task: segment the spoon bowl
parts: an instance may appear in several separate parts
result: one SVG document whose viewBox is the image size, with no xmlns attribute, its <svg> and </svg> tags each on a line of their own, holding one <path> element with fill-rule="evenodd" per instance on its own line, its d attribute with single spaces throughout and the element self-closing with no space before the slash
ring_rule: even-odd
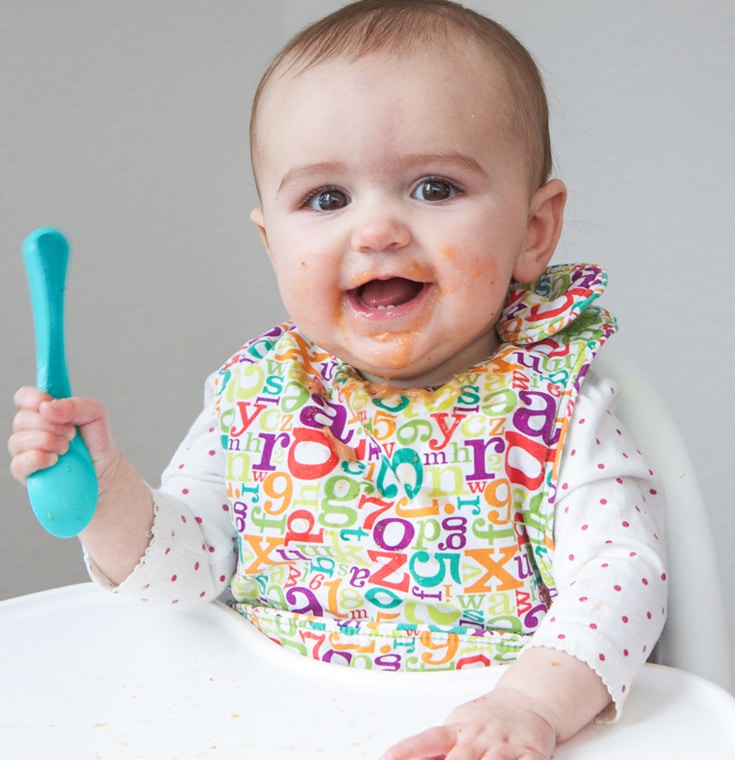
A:
<svg viewBox="0 0 735 760">
<path fill-rule="evenodd" d="M 27 480 L 27 492 L 32 509 L 39 523 L 51 534 L 60 538 L 69 538 L 77 535 L 88 525 L 95 511 L 98 493 L 98 485 L 93 463 L 88 451 L 79 434 L 71 442 L 67 451 L 53 466 L 32 474 Z"/>
</svg>

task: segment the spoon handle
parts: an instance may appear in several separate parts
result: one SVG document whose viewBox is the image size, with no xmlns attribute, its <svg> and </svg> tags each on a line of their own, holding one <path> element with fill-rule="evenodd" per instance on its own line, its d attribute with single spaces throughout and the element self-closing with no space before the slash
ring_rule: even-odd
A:
<svg viewBox="0 0 735 760">
<path fill-rule="evenodd" d="M 64 328 L 64 293 L 69 251 L 69 246 L 63 235 L 53 228 L 45 227 L 34 231 L 26 238 L 23 248 L 23 256 L 30 292 L 36 344 L 36 386 L 56 398 L 65 398 L 71 396 L 71 391 L 65 359 Z"/>
</svg>

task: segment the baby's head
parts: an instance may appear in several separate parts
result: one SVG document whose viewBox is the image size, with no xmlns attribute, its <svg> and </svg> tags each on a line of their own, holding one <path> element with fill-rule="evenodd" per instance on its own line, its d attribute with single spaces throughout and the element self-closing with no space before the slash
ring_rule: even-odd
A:
<svg viewBox="0 0 735 760">
<path fill-rule="evenodd" d="M 251 153 L 262 207 L 252 212 L 274 266 L 283 300 L 290 315 L 308 338 L 359 370 L 366 377 L 404 386 L 437 385 L 491 355 L 498 343 L 495 327 L 512 278 L 526 283 L 540 276 L 558 241 L 566 192 L 562 182 L 548 179 L 551 164 L 546 100 L 539 72 L 525 48 L 497 23 L 445 0 L 362 0 L 339 10 L 296 36 L 273 61 L 256 92 L 251 121 Z"/>
</svg>

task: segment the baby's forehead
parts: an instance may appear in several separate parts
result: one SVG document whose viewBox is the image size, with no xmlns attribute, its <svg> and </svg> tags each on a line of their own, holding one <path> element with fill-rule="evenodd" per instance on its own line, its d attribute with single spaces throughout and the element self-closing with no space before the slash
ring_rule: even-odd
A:
<svg viewBox="0 0 735 760">
<path fill-rule="evenodd" d="M 489 130 L 501 129 L 522 151 L 529 166 L 534 164 L 534 149 L 528 137 L 527 112 L 521 104 L 507 66 L 492 52 L 471 40 L 464 46 L 444 44 L 432 47 L 415 44 L 402 49 L 386 48 L 357 53 L 353 51 L 336 53 L 317 57 L 294 54 L 284 57 L 272 71 L 261 89 L 251 125 L 251 158 L 257 186 L 260 164 L 276 147 L 269 138 L 269 126 L 288 117 L 289 104 L 307 77 L 311 85 L 323 77 L 326 82 L 335 77 L 348 81 L 354 76 L 356 80 L 368 69 L 376 82 L 385 82 L 387 90 L 404 75 L 407 79 L 418 71 L 426 72 L 425 85 L 430 88 L 433 82 L 446 78 L 447 73 L 463 83 L 464 100 L 451 106 L 476 113 L 479 120 L 483 114 L 493 114 L 487 125 Z M 313 107 L 318 109 L 319 87 L 309 86 L 309 91 L 313 98 Z M 355 92 L 359 98 L 363 91 L 356 82 Z"/>
<path fill-rule="evenodd" d="M 313 58 L 294 56 L 284 59 L 272 73 L 260 94 L 258 110 L 267 111 L 263 104 L 273 100 L 278 101 L 288 97 L 288 90 L 299 87 L 300 81 L 307 76 L 312 83 L 322 78 L 326 82 L 336 77 L 348 80 L 364 73 L 366 69 L 374 73 L 375 81 L 385 81 L 387 85 L 400 81 L 403 76 L 421 71 L 425 72 L 429 83 L 441 72 L 446 75 L 447 71 L 476 89 L 476 101 L 465 103 L 469 109 L 491 95 L 496 105 L 506 103 L 509 112 L 515 110 L 515 97 L 512 84 L 503 64 L 489 51 L 484 50 L 475 44 L 460 48 L 447 46 L 443 49 L 429 49 L 415 45 L 402 49 L 385 48 L 360 54 L 342 52 Z M 361 93 L 359 89 L 354 92 L 358 98 Z M 315 97 L 320 97 L 317 89 Z"/>
</svg>

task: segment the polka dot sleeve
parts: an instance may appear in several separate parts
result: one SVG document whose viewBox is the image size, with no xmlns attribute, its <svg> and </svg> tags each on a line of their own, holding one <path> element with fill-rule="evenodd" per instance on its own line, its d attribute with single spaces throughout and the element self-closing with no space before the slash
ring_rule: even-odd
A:
<svg viewBox="0 0 735 760">
<path fill-rule="evenodd" d="M 92 580 L 116 593 L 149 601 L 186 605 L 213 599 L 224 592 L 235 569 L 237 554 L 234 529 L 230 521 L 224 481 L 225 457 L 221 447 L 212 403 L 213 387 L 210 379 L 206 384 L 204 409 L 177 450 L 163 474 L 160 489 L 152 489 L 154 504 L 154 520 L 150 545 L 135 570 L 118 586 L 112 586 L 87 555 L 87 566 Z"/>
<path fill-rule="evenodd" d="M 535 634 L 529 647 L 543 646 L 566 652 L 589 665 L 600 677 L 610 692 L 613 707 L 597 720 L 607 722 L 617 719 L 634 677 L 649 656 L 661 632 L 666 614 L 666 578 L 663 536 L 663 500 L 656 479 L 640 451 L 612 412 L 620 388 L 613 382 L 590 373 L 585 382 L 572 419 L 561 467 L 555 517 L 554 575 L 558 590 L 549 613 Z"/>
</svg>

